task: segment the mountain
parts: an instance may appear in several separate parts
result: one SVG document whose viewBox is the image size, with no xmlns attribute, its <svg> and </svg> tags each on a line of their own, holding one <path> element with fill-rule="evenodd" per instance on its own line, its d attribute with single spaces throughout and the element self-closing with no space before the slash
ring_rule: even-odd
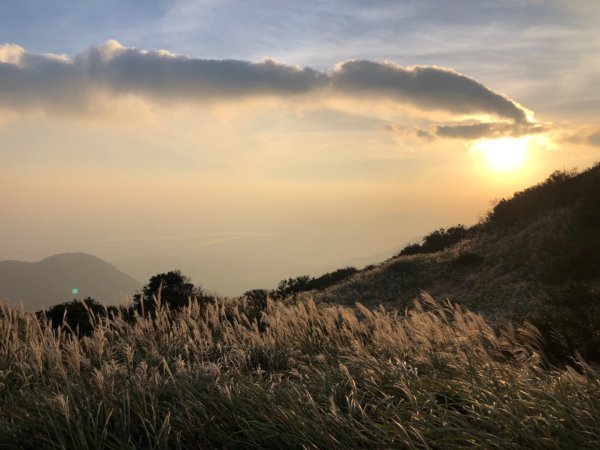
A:
<svg viewBox="0 0 600 450">
<path fill-rule="evenodd" d="M 481 313 L 494 322 L 531 320 L 557 346 L 576 346 L 590 359 L 600 360 L 600 164 L 581 173 L 557 171 L 543 182 L 500 201 L 479 224 L 469 227 L 459 226 L 435 231 L 424 238 L 422 243 L 409 245 L 397 255 L 378 265 L 358 272 L 348 279 L 313 295 L 319 300 L 353 305 L 356 301 L 368 305 L 384 304 L 396 308 L 406 308 L 424 290 L 438 300 L 450 299 L 465 308 Z"/>
<path fill-rule="evenodd" d="M 115 304 L 125 297 L 134 293 L 141 288 L 141 283 L 122 272 L 110 264 L 94 256 L 83 253 L 66 253 L 54 255 L 35 263 L 16 261 L 0 261 L 0 298 L 9 300 L 14 303 L 22 302 L 26 310 L 33 310 L 47 307 L 70 300 L 74 297 L 81 298 L 90 297 L 107 304 Z M 78 289 L 77 293 L 73 295 L 73 289 Z"/>
</svg>

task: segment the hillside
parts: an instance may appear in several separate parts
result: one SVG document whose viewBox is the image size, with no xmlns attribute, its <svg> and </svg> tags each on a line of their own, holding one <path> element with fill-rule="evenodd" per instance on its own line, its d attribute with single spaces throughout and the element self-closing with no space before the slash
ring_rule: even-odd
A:
<svg viewBox="0 0 600 450">
<path fill-rule="evenodd" d="M 35 263 L 16 261 L 0 261 L 0 298 L 9 300 L 14 303 L 22 302 L 26 310 L 33 310 L 51 306 L 73 298 L 72 289 L 78 289 L 77 298 L 91 297 L 99 301 L 109 304 L 117 304 L 124 295 L 130 295 L 141 288 L 141 284 L 137 281 L 101 259 L 85 253 L 66 253 L 54 255 Z"/>
<path fill-rule="evenodd" d="M 586 350 L 587 356 L 596 359 L 600 357 L 600 351 L 592 347 L 591 342 L 600 342 L 600 164 L 582 173 L 556 172 L 545 181 L 499 202 L 482 222 L 469 228 L 460 226 L 431 233 L 422 243 L 406 247 L 401 253 L 377 266 L 360 271 L 346 281 L 314 294 L 317 300 L 351 305 L 357 302 L 369 305 L 385 304 L 397 308 L 405 308 L 424 290 L 437 299 L 449 299 L 466 308 L 483 314 L 495 323 L 502 323 L 509 319 L 516 321 L 531 320 L 543 330 L 558 330 L 562 339 L 579 342 Z"/>
</svg>

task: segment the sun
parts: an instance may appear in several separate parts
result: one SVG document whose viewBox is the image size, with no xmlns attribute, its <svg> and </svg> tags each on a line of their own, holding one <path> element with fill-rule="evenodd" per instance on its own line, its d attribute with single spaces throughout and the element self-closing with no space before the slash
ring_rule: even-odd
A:
<svg viewBox="0 0 600 450">
<path fill-rule="evenodd" d="M 483 155 L 491 168 L 500 171 L 511 171 L 521 168 L 524 164 L 527 153 L 529 143 L 527 137 L 516 138 L 510 137 L 493 139 L 486 139 L 479 141 L 473 145 L 472 150 Z"/>
</svg>

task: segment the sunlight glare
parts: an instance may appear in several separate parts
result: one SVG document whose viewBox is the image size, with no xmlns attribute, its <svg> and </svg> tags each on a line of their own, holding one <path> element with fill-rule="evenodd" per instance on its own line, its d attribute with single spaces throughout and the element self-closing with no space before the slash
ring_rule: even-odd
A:
<svg viewBox="0 0 600 450">
<path fill-rule="evenodd" d="M 478 142 L 472 148 L 474 151 L 482 154 L 493 169 L 501 171 L 515 170 L 521 167 L 524 162 L 528 147 L 528 139 L 525 137 L 518 138 L 506 137 L 495 139 L 485 139 Z"/>
</svg>

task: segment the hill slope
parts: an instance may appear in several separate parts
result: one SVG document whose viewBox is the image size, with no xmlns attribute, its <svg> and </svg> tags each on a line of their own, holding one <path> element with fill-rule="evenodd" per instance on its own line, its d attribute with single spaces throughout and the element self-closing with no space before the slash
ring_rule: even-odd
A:
<svg viewBox="0 0 600 450">
<path fill-rule="evenodd" d="M 381 303 L 400 308 L 407 307 L 423 290 L 440 300 L 447 298 L 471 310 L 482 313 L 494 322 L 530 320 L 542 328 L 553 328 L 569 338 L 590 347 L 590 358 L 600 358 L 600 350 L 592 350 L 591 342 L 600 343 L 600 164 L 582 173 L 556 172 L 545 181 L 498 203 L 483 222 L 469 228 L 459 227 L 437 231 L 424 238 L 423 243 L 407 247 L 398 255 L 373 268 L 360 271 L 348 280 L 315 294 L 318 300 L 350 304 L 357 302 L 369 305 Z"/>
<path fill-rule="evenodd" d="M 83 253 L 66 253 L 51 256 L 41 261 L 33 263 L 16 261 L 0 261 L 0 298 L 9 300 L 16 303 L 22 302 L 26 309 L 31 310 L 47 307 L 73 298 L 72 289 L 77 288 L 79 292 L 76 296 L 82 298 L 89 296 L 99 301 L 109 304 L 115 304 L 125 295 L 130 295 L 141 288 L 141 283 L 127 275 L 108 263 L 94 256 Z"/>
</svg>

